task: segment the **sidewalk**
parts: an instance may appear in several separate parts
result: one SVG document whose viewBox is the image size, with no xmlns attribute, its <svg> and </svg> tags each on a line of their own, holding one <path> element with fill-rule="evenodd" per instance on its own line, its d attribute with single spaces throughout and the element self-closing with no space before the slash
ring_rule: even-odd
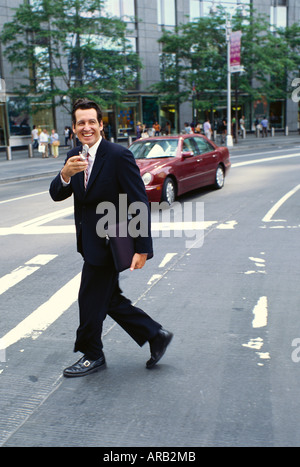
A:
<svg viewBox="0 0 300 467">
<path fill-rule="evenodd" d="M 298 144 L 300 147 L 300 135 L 298 132 L 294 132 L 287 136 L 282 133 L 277 134 L 273 137 L 269 136 L 265 138 L 261 137 L 256 137 L 255 134 L 251 134 L 247 135 L 246 140 L 239 137 L 238 142 L 233 148 L 231 148 L 230 152 L 248 149 L 252 149 L 256 147 L 258 150 L 262 148 L 271 148 L 275 146 L 277 147 L 280 146 L 284 147 L 288 145 L 295 146 Z"/>
<path fill-rule="evenodd" d="M 63 146 L 59 148 L 59 157 L 56 159 L 50 156 L 47 159 L 43 159 L 41 154 L 34 150 L 33 154 L 33 158 L 28 158 L 28 150 L 12 150 L 12 160 L 8 161 L 5 152 L 0 152 L 0 184 L 30 179 L 48 177 L 53 177 L 62 169 L 66 155 L 70 148 Z M 230 153 L 234 153 L 238 151 L 256 148 L 260 150 L 264 148 L 281 147 L 287 146 L 300 145 L 300 136 L 297 132 L 287 136 L 280 134 L 274 137 L 258 138 L 251 134 L 245 139 L 239 139 L 237 144 L 230 149 Z"/>
</svg>

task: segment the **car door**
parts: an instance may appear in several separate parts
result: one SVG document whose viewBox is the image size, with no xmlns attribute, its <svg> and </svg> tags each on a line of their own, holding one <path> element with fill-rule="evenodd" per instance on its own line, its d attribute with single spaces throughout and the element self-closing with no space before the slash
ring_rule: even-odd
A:
<svg viewBox="0 0 300 467">
<path fill-rule="evenodd" d="M 197 156 L 198 166 L 197 164 L 198 176 L 198 186 L 202 186 L 208 184 L 213 183 L 217 166 L 218 161 L 217 154 L 217 150 L 205 139 L 201 137 L 193 136 L 193 143 L 195 146 L 195 155 Z"/>
<path fill-rule="evenodd" d="M 183 158 L 180 163 L 181 168 L 180 172 L 179 189 L 179 194 L 180 194 L 198 187 L 199 185 L 199 172 L 200 174 L 199 165 L 198 151 L 192 137 L 183 139 L 182 148 L 182 153 L 191 153 L 194 155 L 187 157 Z"/>
</svg>

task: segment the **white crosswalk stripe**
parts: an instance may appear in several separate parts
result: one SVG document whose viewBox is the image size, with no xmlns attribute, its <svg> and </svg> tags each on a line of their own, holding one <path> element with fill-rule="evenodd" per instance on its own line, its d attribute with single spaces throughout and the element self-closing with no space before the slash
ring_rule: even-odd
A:
<svg viewBox="0 0 300 467">
<path fill-rule="evenodd" d="M 0 278 L 0 295 L 2 294 L 38 270 L 39 270 L 42 265 L 45 265 L 58 256 L 56 255 L 38 255 L 33 258 L 25 263 L 25 265 L 18 268 L 14 270 L 10 273 Z"/>
<path fill-rule="evenodd" d="M 77 275 L 60 289 L 48 300 L 40 306 L 8 333 L 0 339 L 0 351 L 6 350 L 10 346 L 24 338 L 30 338 L 35 339 L 61 316 L 77 299 L 81 273 Z"/>
</svg>

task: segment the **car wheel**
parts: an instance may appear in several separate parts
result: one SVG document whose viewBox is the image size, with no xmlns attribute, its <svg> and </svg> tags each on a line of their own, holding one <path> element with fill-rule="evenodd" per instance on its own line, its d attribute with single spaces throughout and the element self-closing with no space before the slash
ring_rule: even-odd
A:
<svg viewBox="0 0 300 467">
<path fill-rule="evenodd" d="M 168 176 L 165 180 L 163 187 L 162 197 L 162 201 L 166 201 L 170 205 L 175 201 L 176 195 L 176 191 L 175 182 L 169 177 Z"/>
<path fill-rule="evenodd" d="M 222 165 L 218 165 L 216 172 L 215 179 L 215 183 L 214 185 L 216 189 L 220 189 L 223 188 L 225 181 L 225 173 L 224 168 Z"/>
</svg>

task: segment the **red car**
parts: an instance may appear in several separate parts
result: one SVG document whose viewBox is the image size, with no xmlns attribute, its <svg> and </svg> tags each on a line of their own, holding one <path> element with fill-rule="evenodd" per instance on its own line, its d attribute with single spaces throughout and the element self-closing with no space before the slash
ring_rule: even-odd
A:
<svg viewBox="0 0 300 467">
<path fill-rule="evenodd" d="M 140 169 L 141 175 L 145 184 L 146 191 L 150 202 L 154 202 L 167 201 L 170 205 L 175 200 L 177 196 L 200 187 L 210 185 L 214 185 L 217 190 L 224 186 L 225 176 L 231 165 L 230 161 L 229 150 L 225 147 L 219 147 L 202 135 L 192 134 L 187 135 L 152 137 L 135 141 L 129 148 L 132 152 Z"/>
</svg>

